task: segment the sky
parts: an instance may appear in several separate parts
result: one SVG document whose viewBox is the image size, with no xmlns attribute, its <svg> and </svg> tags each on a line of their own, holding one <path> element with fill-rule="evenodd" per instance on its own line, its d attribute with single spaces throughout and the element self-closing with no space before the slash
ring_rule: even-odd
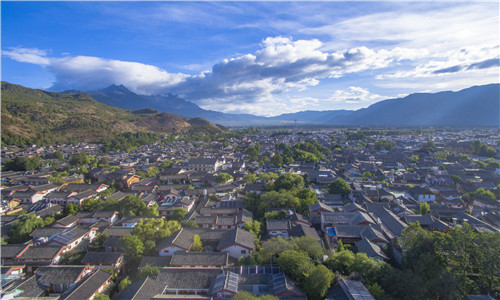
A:
<svg viewBox="0 0 500 300">
<path fill-rule="evenodd" d="M 123 85 L 137 94 L 175 94 L 204 108 L 231 113 L 248 113 L 265 116 L 271 116 L 307 110 L 359 109 L 385 99 L 401 97 L 413 93 L 463 89 L 472 86 L 499 82 L 500 63 L 499 2 L 444 2 L 426 1 L 414 2 L 388 1 L 384 2 L 338 1 L 304 2 L 263 1 L 253 2 L 161 2 L 77 2 L 23 2 L 1 1 L 1 79 L 5 81 L 30 87 L 58 91 L 76 89 L 85 91 L 101 89 L 113 84 Z"/>
</svg>

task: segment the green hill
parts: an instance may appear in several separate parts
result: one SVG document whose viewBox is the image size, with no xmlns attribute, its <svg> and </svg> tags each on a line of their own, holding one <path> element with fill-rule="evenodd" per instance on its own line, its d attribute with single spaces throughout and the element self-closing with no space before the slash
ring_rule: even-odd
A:
<svg viewBox="0 0 500 300">
<path fill-rule="evenodd" d="M 106 139 L 110 139 L 127 132 L 144 132 L 162 134 L 174 132 L 196 131 L 201 132 L 216 132 L 222 130 L 208 121 L 202 122 L 172 114 L 159 113 L 152 110 L 145 110 L 133 112 L 123 109 L 112 107 L 98 102 L 86 94 L 80 93 L 71 94 L 50 92 L 28 88 L 18 85 L 2 82 L 1 87 L 2 94 L 1 119 L 1 125 L 2 143 L 6 145 L 16 144 L 21 146 L 33 143 L 38 145 L 84 141 L 89 142 L 98 142 Z"/>
</svg>

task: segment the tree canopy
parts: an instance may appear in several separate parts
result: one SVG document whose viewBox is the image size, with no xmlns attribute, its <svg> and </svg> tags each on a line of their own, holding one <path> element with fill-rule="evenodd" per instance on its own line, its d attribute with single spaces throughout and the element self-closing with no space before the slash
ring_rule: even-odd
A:
<svg viewBox="0 0 500 300">
<path fill-rule="evenodd" d="M 330 194 L 339 194 L 346 195 L 350 193 L 352 189 L 351 188 L 351 187 L 345 180 L 341 178 L 337 178 L 328 185 Z"/>
</svg>

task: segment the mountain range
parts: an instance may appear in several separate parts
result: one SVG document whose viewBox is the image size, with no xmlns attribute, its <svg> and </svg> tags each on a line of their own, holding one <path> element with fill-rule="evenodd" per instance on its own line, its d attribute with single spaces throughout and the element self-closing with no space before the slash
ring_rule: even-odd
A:
<svg viewBox="0 0 500 300">
<path fill-rule="evenodd" d="M 384 100 L 362 109 L 354 110 L 305 111 L 271 117 L 264 117 L 247 114 L 230 114 L 204 109 L 193 103 L 171 94 L 146 96 L 135 94 L 122 85 L 114 85 L 101 90 L 84 92 L 98 101 L 108 105 L 131 110 L 150 108 L 163 112 L 173 113 L 188 117 L 200 117 L 225 126 L 246 126 L 299 125 L 352 126 L 393 126 L 397 127 L 428 126 L 500 126 L 500 108 L 500 84 L 491 84 L 480 86 L 475 86 L 455 92 L 449 91 L 434 93 L 415 93 L 402 98 Z M 67 94 L 75 91 L 66 91 Z"/>
<path fill-rule="evenodd" d="M 2 141 L 6 144 L 42 144 L 65 143 L 69 141 L 84 141 L 88 142 L 101 141 L 105 139 L 114 139 L 121 134 L 129 132 L 136 133 L 151 133 L 162 134 L 174 132 L 194 132 L 207 133 L 222 132 L 222 129 L 206 120 L 201 118 L 189 118 L 170 113 L 162 112 L 152 109 L 144 109 L 132 111 L 106 105 L 95 100 L 87 94 L 75 92 L 69 93 L 59 93 L 27 88 L 19 85 L 2 82 L 1 87 L 2 96 L 1 129 Z"/>
</svg>

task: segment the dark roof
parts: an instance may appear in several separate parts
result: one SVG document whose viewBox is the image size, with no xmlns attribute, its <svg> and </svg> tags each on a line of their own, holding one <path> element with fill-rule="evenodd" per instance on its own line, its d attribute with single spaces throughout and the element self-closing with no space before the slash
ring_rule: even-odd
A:
<svg viewBox="0 0 500 300">
<path fill-rule="evenodd" d="M 61 190 L 66 191 L 82 192 L 85 191 L 92 190 L 95 192 L 100 186 L 104 184 L 98 183 L 94 184 L 76 183 L 71 183 L 61 188 Z"/>
<path fill-rule="evenodd" d="M 21 259 L 25 260 L 36 259 L 52 259 L 58 254 L 62 247 L 56 246 L 37 246 L 35 247 L 30 247 L 18 258 Z M 3 247 L 2 245 L 2 249 L 3 251 Z"/>
<path fill-rule="evenodd" d="M 290 222 L 289 220 L 266 220 L 266 225 L 267 231 L 272 231 L 277 230 L 284 231 L 282 230 L 289 231 L 291 227 Z"/>
<path fill-rule="evenodd" d="M 77 282 L 82 274 L 86 268 L 85 266 L 47 266 L 43 267 L 39 267 L 36 272 L 36 276 L 40 276 L 38 280 L 41 284 L 47 285 L 56 284 L 69 284 Z"/>
<path fill-rule="evenodd" d="M 120 237 L 112 236 L 111 236 L 107 238 L 102 245 L 104 247 L 121 247 L 120 242 Z"/>
<path fill-rule="evenodd" d="M 121 300 L 149 300 L 154 296 L 162 293 L 166 285 L 163 281 L 154 280 L 147 276 L 145 279 L 131 283 L 119 296 L 118 299 Z"/>
<path fill-rule="evenodd" d="M 67 226 L 73 223 L 78 221 L 80 218 L 73 215 L 69 215 L 56 221 L 56 223 L 60 224 L 64 226 Z"/>
<path fill-rule="evenodd" d="M 379 246 L 365 239 L 363 239 L 355 243 L 358 250 L 360 252 L 366 253 L 368 257 L 378 257 L 384 259 L 388 259 L 388 258 L 384 253 Z"/>
<path fill-rule="evenodd" d="M 110 228 L 106 228 L 103 232 L 103 234 L 106 234 L 110 236 L 111 237 L 122 237 L 126 235 L 130 234 L 133 228 L 114 227 L 108 227 Z"/>
<path fill-rule="evenodd" d="M 292 237 L 296 237 L 307 236 L 315 239 L 316 240 L 320 241 L 321 239 L 318 234 L 316 230 L 312 227 L 301 224 L 300 224 L 293 227 L 292 228 L 289 232 L 289 236 Z"/>
<path fill-rule="evenodd" d="M 81 261 L 82 264 L 112 264 L 116 263 L 119 259 L 119 258 L 123 256 L 123 253 L 119 252 L 88 252 Z"/>
<path fill-rule="evenodd" d="M 243 230 L 237 227 L 233 229 L 229 230 L 222 234 L 219 244 L 217 248 L 219 250 L 229 247 L 229 246 L 237 244 L 246 248 L 250 249 L 255 250 L 254 237 L 253 233 Z"/>
<path fill-rule="evenodd" d="M 172 258 L 171 256 L 160 256 L 156 257 L 152 256 L 144 256 L 141 260 L 140 264 L 138 268 L 139 269 L 145 268 L 147 264 L 148 265 L 154 267 L 158 267 L 160 268 L 169 266 Z"/>
<path fill-rule="evenodd" d="M 359 300 L 375 300 L 375 299 L 361 281 L 343 279 L 339 279 L 338 282 L 344 293 L 347 295 L 348 299 Z"/>
<path fill-rule="evenodd" d="M 28 247 L 30 245 L 22 244 L 9 244 L 5 245 L 2 245 L 1 248 L 0 254 L 2 258 L 12 258 L 16 256 Z"/>
<path fill-rule="evenodd" d="M 432 225 L 434 222 L 434 220 L 431 215 L 427 214 L 428 215 L 423 215 L 405 216 L 404 218 L 407 224 L 408 223 L 409 224 L 410 223 L 419 222 L 419 224 L 425 226 Z"/>
<path fill-rule="evenodd" d="M 30 235 L 30 236 L 34 238 L 43 237 L 48 237 L 64 232 L 65 230 L 69 230 L 67 228 L 53 227 L 42 227 L 34 230 Z"/>
<path fill-rule="evenodd" d="M 383 226 L 388 229 L 393 236 L 400 237 L 402 230 L 408 226 L 401 221 L 400 221 L 398 217 L 388 209 L 386 204 L 374 203 L 366 203 L 367 211 L 373 214 L 374 218 L 381 221 Z"/>
<path fill-rule="evenodd" d="M 212 283 L 215 279 L 222 271 L 218 268 L 166 268 L 160 269 L 156 279 L 167 284 L 167 289 L 210 289 Z"/>
<path fill-rule="evenodd" d="M 188 266 L 192 265 L 199 266 L 227 266 L 229 262 L 229 257 L 228 253 L 220 252 L 175 252 L 170 263 L 171 266 Z"/>
<path fill-rule="evenodd" d="M 111 278 L 112 274 L 99 269 L 96 271 L 84 280 L 83 280 L 81 284 L 74 289 L 65 299 L 68 300 L 75 299 L 73 300 L 89 299 Z"/>
<path fill-rule="evenodd" d="M 20 290 L 23 292 L 17 296 L 19 297 L 27 297 L 25 298 L 38 297 L 43 296 L 46 291 L 44 287 L 40 286 L 38 282 L 37 283 L 36 275 L 34 275 L 30 277 L 21 282 L 18 286 L 15 287 L 16 290 Z"/>
<path fill-rule="evenodd" d="M 85 235 L 89 233 L 89 231 L 90 230 L 77 227 L 68 230 L 56 236 L 51 242 L 56 242 L 62 245 L 67 245 L 71 243 Z"/>
</svg>

